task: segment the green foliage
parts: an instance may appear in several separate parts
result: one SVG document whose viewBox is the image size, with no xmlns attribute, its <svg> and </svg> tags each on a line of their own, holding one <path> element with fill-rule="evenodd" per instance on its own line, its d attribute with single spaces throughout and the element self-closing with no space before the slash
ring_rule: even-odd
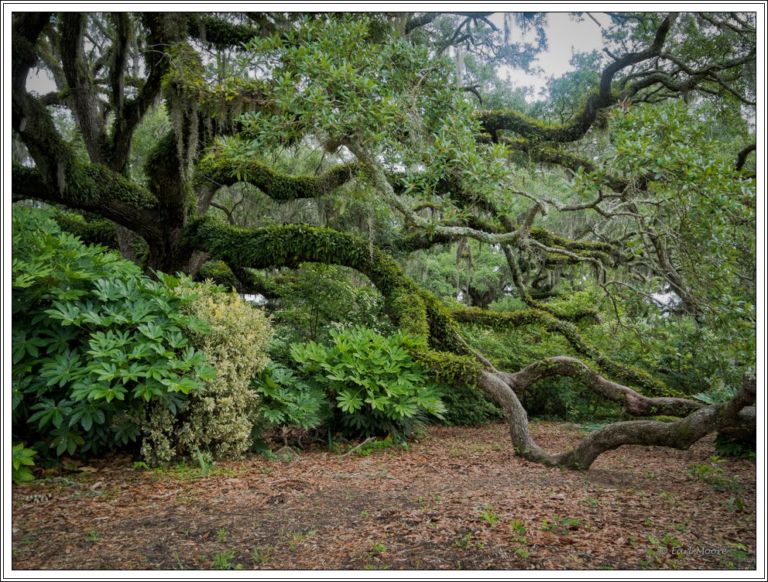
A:
<svg viewBox="0 0 768 582">
<path fill-rule="evenodd" d="M 114 249 L 117 249 L 116 228 L 115 223 L 106 219 L 94 219 L 88 220 L 81 214 L 74 212 L 69 211 L 56 213 L 52 217 L 58 223 L 61 229 L 77 236 L 84 242 L 88 244 L 95 244 Z"/>
<path fill-rule="evenodd" d="M 741 490 L 741 485 L 738 476 L 728 474 L 723 467 L 723 462 L 719 457 L 714 456 L 710 458 L 708 463 L 700 463 L 689 466 L 689 474 L 693 477 L 700 480 L 709 485 L 716 491 L 724 491 L 735 492 Z"/>
<path fill-rule="evenodd" d="M 139 437 L 139 420 L 149 402 L 172 415 L 183 406 L 187 395 L 201 388 L 203 381 L 215 375 L 204 354 L 189 343 L 188 334 L 205 332 L 204 322 L 182 310 L 189 300 L 174 291 L 178 280 L 161 276 L 157 282 L 145 277 L 137 266 L 99 248 L 84 246 L 76 237 L 60 231 L 57 225 L 40 210 L 16 207 L 13 218 L 13 405 L 14 433 L 32 442 L 43 454 L 71 455 L 125 446 Z"/>
<path fill-rule="evenodd" d="M 508 283 L 509 271 L 501 249 L 473 241 L 469 241 L 461 246 L 464 252 L 459 252 L 457 245 L 452 244 L 443 249 L 434 248 L 410 254 L 406 266 L 406 271 L 417 283 L 444 299 L 453 299 L 459 296 L 467 303 L 474 297 L 484 299 L 482 308 L 505 295 L 504 287 Z"/>
<path fill-rule="evenodd" d="M 245 131 L 264 144 L 300 139 L 306 132 L 320 135 L 338 144 L 348 136 L 358 134 L 365 141 L 396 141 L 415 121 L 419 107 L 430 106 L 428 116 L 436 114 L 436 107 L 442 107 L 450 94 L 448 79 L 450 72 L 447 60 L 437 61 L 429 75 L 423 75 L 424 62 L 430 60 L 426 47 L 417 47 L 403 39 L 390 38 L 380 43 L 375 32 L 377 25 L 376 16 L 345 15 L 339 18 L 304 20 L 300 26 L 291 28 L 286 34 L 254 39 L 247 45 L 248 57 L 255 66 L 273 66 L 273 83 L 270 96 L 275 107 L 282 115 L 249 114 L 245 120 Z M 303 78 L 307 84 L 301 99 L 296 99 L 296 81 Z M 413 95 L 409 90 L 418 83 L 421 91 Z"/>
<path fill-rule="evenodd" d="M 201 451 L 196 447 L 193 452 L 196 459 L 199 465 L 201 473 L 203 477 L 207 477 L 209 474 L 213 466 L 213 461 L 211 453 Z"/>
<path fill-rule="evenodd" d="M 238 283 L 237 279 L 230 268 L 222 261 L 208 261 L 202 266 L 198 272 L 196 279 L 201 281 L 210 280 L 214 283 L 230 290 L 238 288 Z"/>
<path fill-rule="evenodd" d="M 292 273 L 284 275 L 276 281 L 275 289 L 279 296 L 279 307 L 274 314 L 276 322 L 284 327 L 282 339 L 287 345 L 307 341 L 326 341 L 330 330 L 337 326 L 359 325 L 384 331 L 391 329 L 383 321 L 383 302 L 380 293 L 365 279 L 349 269 L 340 266 L 306 263 Z"/>
<path fill-rule="evenodd" d="M 580 518 L 572 518 L 565 516 L 555 515 L 553 519 L 543 518 L 540 530 L 556 533 L 559 535 L 567 535 L 583 527 L 585 524 Z"/>
<path fill-rule="evenodd" d="M 31 469 L 34 465 L 34 458 L 37 454 L 36 450 L 28 448 L 23 443 L 19 443 L 12 446 L 12 478 L 15 484 L 34 480 L 34 475 Z"/>
<path fill-rule="evenodd" d="M 207 380 L 195 394 L 190 395 L 186 409 L 174 415 L 161 410 L 151 410 L 143 423 L 144 437 L 141 454 L 152 463 L 167 462 L 177 457 L 190 456 L 198 450 L 211 455 L 213 459 L 237 458 L 250 449 L 253 428 L 258 419 L 258 397 L 250 388 L 251 381 L 267 364 L 266 348 L 271 334 L 271 325 L 262 311 L 244 302 L 235 292 L 227 293 L 209 281 L 192 289 L 183 288 L 179 291 L 192 300 L 185 307 L 189 314 L 206 323 L 206 332 L 192 334 L 191 343 L 205 355 L 216 370 L 216 377 Z"/>
<path fill-rule="evenodd" d="M 212 557 L 211 568 L 217 570 L 230 570 L 235 568 L 235 564 L 236 552 L 233 550 L 228 550 L 216 554 Z"/>
<path fill-rule="evenodd" d="M 250 386 L 260 397 L 258 416 L 253 428 L 259 433 L 266 428 L 277 426 L 294 426 L 307 429 L 320 425 L 327 414 L 328 404 L 324 391 L 315 385 L 305 382 L 303 378 L 286 367 L 271 361 Z"/>
<path fill-rule="evenodd" d="M 361 445 L 354 446 L 350 451 L 354 451 L 355 456 L 366 457 L 377 451 L 386 450 L 394 448 L 399 448 L 402 450 L 409 450 L 410 446 L 407 442 L 398 442 L 389 435 L 385 438 L 380 438 L 374 439 L 372 438 Z"/>
<path fill-rule="evenodd" d="M 605 400 L 601 395 L 570 378 L 550 378 L 535 384 L 521 396 L 521 401 L 530 415 L 546 418 L 560 419 L 573 422 L 597 421 L 620 418 L 622 414 L 622 409 L 620 405 Z"/>
<path fill-rule="evenodd" d="M 499 516 L 498 514 L 491 505 L 486 505 L 481 511 L 479 516 L 482 521 L 486 523 L 489 527 L 493 527 L 497 524 L 499 520 Z"/>
<path fill-rule="evenodd" d="M 443 423 L 450 426 L 476 426 L 490 423 L 503 418 L 503 412 L 498 405 L 483 394 L 480 390 L 461 384 L 456 384 L 452 386 L 440 386 L 441 398 L 447 409 L 443 415 Z"/>
<path fill-rule="evenodd" d="M 743 137 L 732 138 L 732 143 L 714 140 L 711 134 L 710 107 L 705 104 L 693 108 L 679 100 L 653 107 L 643 106 L 634 107 L 624 115 L 615 116 L 612 126 L 612 139 L 616 149 L 614 167 L 629 176 L 645 175 L 653 177 L 648 186 L 651 204 L 643 205 L 639 209 L 649 221 L 659 221 L 656 234 L 666 240 L 676 268 L 685 280 L 690 298 L 688 307 L 700 312 L 700 323 L 705 321 L 714 329 L 738 326 L 742 319 L 747 324 L 754 322 L 754 288 L 755 238 L 749 227 L 755 220 L 754 181 L 737 178 L 734 166 L 735 154 L 742 145 Z"/>
<path fill-rule="evenodd" d="M 463 330 L 469 340 L 496 364 L 503 369 L 516 370 L 553 354 L 564 355 L 574 354 L 573 349 L 562 337 L 549 333 L 542 327 L 533 325 L 514 329 L 507 334 L 475 325 L 466 325 Z M 592 390 L 581 385 L 575 378 L 547 378 L 533 385 L 520 396 L 521 402 L 531 416 L 555 418 L 576 422 L 602 418 L 616 417 L 620 412 L 620 407 L 612 403 L 608 403 Z"/>
<path fill-rule="evenodd" d="M 630 313 L 621 315 L 625 325 L 620 328 L 608 319 L 604 325 L 591 327 L 585 333 L 594 344 L 610 355 L 625 362 L 633 362 L 644 369 L 653 370 L 671 388 L 709 404 L 727 401 L 735 394 L 745 373 L 754 369 L 755 337 L 752 331 L 751 313 L 744 317 L 735 310 L 722 313 L 722 325 L 716 326 L 688 315 L 678 314 L 672 317 L 652 305 L 637 305 L 638 299 L 626 297 L 623 305 Z"/>
<path fill-rule="evenodd" d="M 715 449 L 718 455 L 724 457 L 743 457 L 748 459 L 755 460 L 756 456 L 756 451 L 755 442 L 745 442 L 744 440 L 725 434 L 718 434 L 715 440 Z"/>
<path fill-rule="evenodd" d="M 134 181 L 144 184 L 148 184 L 148 179 L 144 171 L 146 162 L 157 144 L 171 129 L 165 105 L 159 105 L 149 110 L 133 133 L 129 161 L 129 174 Z"/>
<path fill-rule="evenodd" d="M 426 414 L 439 417 L 446 411 L 436 387 L 429 382 L 423 369 L 414 360 L 408 352 L 417 342 L 401 332 L 386 337 L 366 328 L 357 327 L 349 330 L 338 330 L 331 332 L 332 345 L 326 346 L 313 342 L 293 346 L 291 352 L 301 371 L 316 385 L 322 388 L 335 405 L 331 422 L 334 428 L 365 436 L 389 434 L 399 439 L 410 434 Z"/>
</svg>

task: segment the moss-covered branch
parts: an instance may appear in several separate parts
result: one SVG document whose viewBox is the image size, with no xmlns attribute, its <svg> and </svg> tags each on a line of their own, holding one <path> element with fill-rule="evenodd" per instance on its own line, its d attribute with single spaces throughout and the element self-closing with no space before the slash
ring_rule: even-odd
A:
<svg viewBox="0 0 768 582">
<path fill-rule="evenodd" d="M 119 247 L 117 237 L 115 224 L 110 220 L 99 218 L 88 220 L 80 214 L 73 212 L 58 212 L 52 218 L 57 222 L 61 229 L 77 236 L 84 242 L 88 244 L 94 244 L 117 250 Z"/>
<path fill-rule="evenodd" d="M 497 312 L 473 308 L 453 309 L 450 314 L 457 321 L 465 323 L 473 323 L 504 331 L 528 325 L 540 325 L 548 331 L 562 335 L 577 353 L 594 362 L 601 370 L 615 378 L 637 387 L 654 396 L 680 396 L 660 381 L 646 372 L 635 367 L 617 362 L 607 356 L 583 338 L 574 324 L 559 319 L 551 314 L 539 309 L 529 309 L 506 312 Z"/>
<path fill-rule="evenodd" d="M 564 376 L 574 378 L 599 393 L 608 400 L 621 404 L 626 412 L 634 416 L 684 416 L 703 407 L 702 404 L 685 398 L 667 397 L 650 398 L 640 394 L 628 387 L 608 380 L 577 359 L 565 356 L 556 356 L 536 362 L 506 378 L 514 385 L 515 392 L 519 395 L 528 389 L 528 387 L 546 378 Z"/>
<path fill-rule="evenodd" d="M 227 186 L 242 182 L 247 182 L 257 187 L 273 200 L 282 201 L 322 197 L 353 179 L 358 165 L 351 163 L 338 165 L 316 176 L 296 176 L 279 173 L 266 165 L 254 160 L 243 163 L 232 159 L 223 154 L 215 154 L 208 156 L 199 163 L 197 169 L 198 180 L 213 182 L 216 186 Z"/>
<path fill-rule="evenodd" d="M 162 228 L 156 222 L 157 201 L 151 193 L 124 177 L 96 164 L 72 161 L 70 165 L 63 167 L 59 182 L 55 187 L 44 181 L 41 174 L 37 169 L 14 164 L 12 170 L 12 189 L 15 199 L 30 198 L 64 205 L 74 209 L 78 209 L 96 213 L 141 234 L 146 237 L 155 238 L 161 235 Z"/>
<path fill-rule="evenodd" d="M 560 143 L 576 141 L 585 135 L 595 121 L 599 112 L 621 100 L 626 94 L 614 91 L 612 87 L 614 77 L 621 70 L 659 55 L 673 22 L 677 19 L 677 14 L 670 14 L 662 21 L 650 46 L 643 51 L 628 53 L 617 59 L 603 70 L 598 88 L 588 95 L 579 111 L 569 122 L 562 124 L 549 124 L 511 109 L 485 111 L 478 113 L 478 118 L 484 130 L 494 138 L 499 138 L 499 131 L 509 131 L 528 139 L 540 142 L 556 142 Z"/>
<path fill-rule="evenodd" d="M 236 268 L 298 267 L 303 262 L 313 262 L 346 266 L 366 275 L 383 295 L 387 312 L 396 326 L 416 337 L 424 338 L 424 345 L 413 354 L 440 378 L 447 381 L 450 375 L 453 382 L 474 386 L 482 366 L 460 334 L 457 324 L 439 300 L 433 295 L 419 288 L 403 271 L 394 259 L 358 236 L 329 229 L 302 225 L 285 225 L 248 229 L 226 225 L 210 217 L 194 221 L 187 229 L 187 242 L 193 247 L 204 251 Z"/>
<path fill-rule="evenodd" d="M 559 247 L 571 251 L 583 253 L 588 256 L 591 253 L 599 253 L 598 256 L 609 255 L 617 252 L 616 247 L 609 243 L 596 241 L 569 239 L 558 234 L 543 228 L 531 228 L 528 236 L 547 246 L 552 247 Z"/>
<path fill-rule="evenodd" d="M 579 172 L 590 173 L 596 172 L 600 169 L 590 160 L 559 148 L 557 148 L 545 143 L 536 143 L 526 139 L 502 139 L 501 141 L 513 149 L 521 151 L 528 155 L 532 161 L 555 165 L 571 170 L 575 173 Z M 600 176 L 604 183 L 615 192 L 622 193 L 627 191 L 631 185 L 629 181 L 610 173 L 601 171 Z M 639 190 L 643 190 L 646 186 L 647 178 L 641 178 L 634 186 Z"/>
</svg>

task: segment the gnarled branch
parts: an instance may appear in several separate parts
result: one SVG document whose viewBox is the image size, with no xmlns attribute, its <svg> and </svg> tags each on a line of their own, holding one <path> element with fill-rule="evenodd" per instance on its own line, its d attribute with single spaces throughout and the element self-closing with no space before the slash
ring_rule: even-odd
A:
<svg viewBox="0 0 768 582">
<path fill-rule="evenodd" d="M 293 176 L 279 173 L 266 165 L 254 160 L 244 164 L 221 155 L 213 154 L 201 161 L 197 168 L 197 179 L 210 181 L 217 186 L 228 186 L 241 182 L 249 183 L 257 187 L 273 200 L 284 201 L 308 198 L 317 198 L 328 194 L 348 182 L 354 177 L 357 167 L 354 163 L 342 164 L 327 170 L 318 176 Z"/>
</svg>

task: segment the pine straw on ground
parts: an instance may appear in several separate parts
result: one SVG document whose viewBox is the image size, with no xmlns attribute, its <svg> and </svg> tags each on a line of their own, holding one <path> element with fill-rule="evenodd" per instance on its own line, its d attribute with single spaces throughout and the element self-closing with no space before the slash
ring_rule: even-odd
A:
<svg viewBox="0 0 768 582">
<path fill-rule="evenodd" d="M 503 423 L 477 428 L 434 427 L 408 450 L 384 449 L 365 457 L 340 455 L 321 450 L 304 451 L 292 462 L 257 458 L 217 464 L 205 478 L 198 469 L 151 471 L 136 469 L 128 458 L 93 464 L 89 469 L 13 488 L 13 569 L 340 569 L 751 569 L 755 568 L 755 465 L 747 460 L 713 460 L 713 439 L 703 440 L 686 452 L 652 447 L 624 447 L 601 456 L 589 472 L 547 468 L 515 457 Z M 543 446 L 559 451 L 576 441 L 584 432 L 573 424 L 533 423 L 532 432 Z"/>
</svg>

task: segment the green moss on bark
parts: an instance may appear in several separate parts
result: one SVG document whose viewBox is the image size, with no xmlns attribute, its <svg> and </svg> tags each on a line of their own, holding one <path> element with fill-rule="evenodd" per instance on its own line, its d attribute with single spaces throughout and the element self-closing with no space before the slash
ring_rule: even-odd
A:
<svg viewBox="0 0 768 582">
<path fill-rule="evenodd" d="M 215 260 L 206 262 L 199 270 L 195 278 L 196 280 L 201 281 L 209 280 L 228 289 L 232 289 L 239 290 L 241 283 L 226 263 L 222 261 Z"/>
<path fill-rule="evenodd" d="M 230 185 L 240 182 L 247 182 L 257 187 L 269 197 L 278 201 L 286 201 L 307 198 L 317 198 L 325 195 L 349 181 L 354 175 L 358 166 L 354 163 L 338 165 L 317 176 L 295 176 L 282 174 L 255 160 L 244 163 L 234 160 L 222 153 L 207 156 L 197 165 L 198 179 L 213 182 L 219 185 Z"/>
<path fill-rule="evenodd" d="M 526 325 L 541 325 L 549 331 L 561 334 L 578 353 L 594 362 L 606 373 L 619 380 L 639 389 L 646 394 L 656 396 L 682 396 L 646 372 L 635 367 L 617 362 L 604 354 L 584 339 L 574 324 L 560 320 L 545 311 L 534 309 L 529 309 L 507 312 L 494 312 L 473 308 L 452 310 L 451 314 L 456 321 L 484 325 L 501 331 Z"/>
<path fill-rule="evenodd" d="M 88 220 L 80 214 L 73 212 L 61 212 L 54 215 L 53 219 L 58 223 L 62 230 L 69 232 L 77 236 L 84 242 L 88 244 L 94 244 L 113 249 L 119 249 L 116 233 L 116 226 L 112 221 L 105 219 L 96 219 Z"/>
</svg>

